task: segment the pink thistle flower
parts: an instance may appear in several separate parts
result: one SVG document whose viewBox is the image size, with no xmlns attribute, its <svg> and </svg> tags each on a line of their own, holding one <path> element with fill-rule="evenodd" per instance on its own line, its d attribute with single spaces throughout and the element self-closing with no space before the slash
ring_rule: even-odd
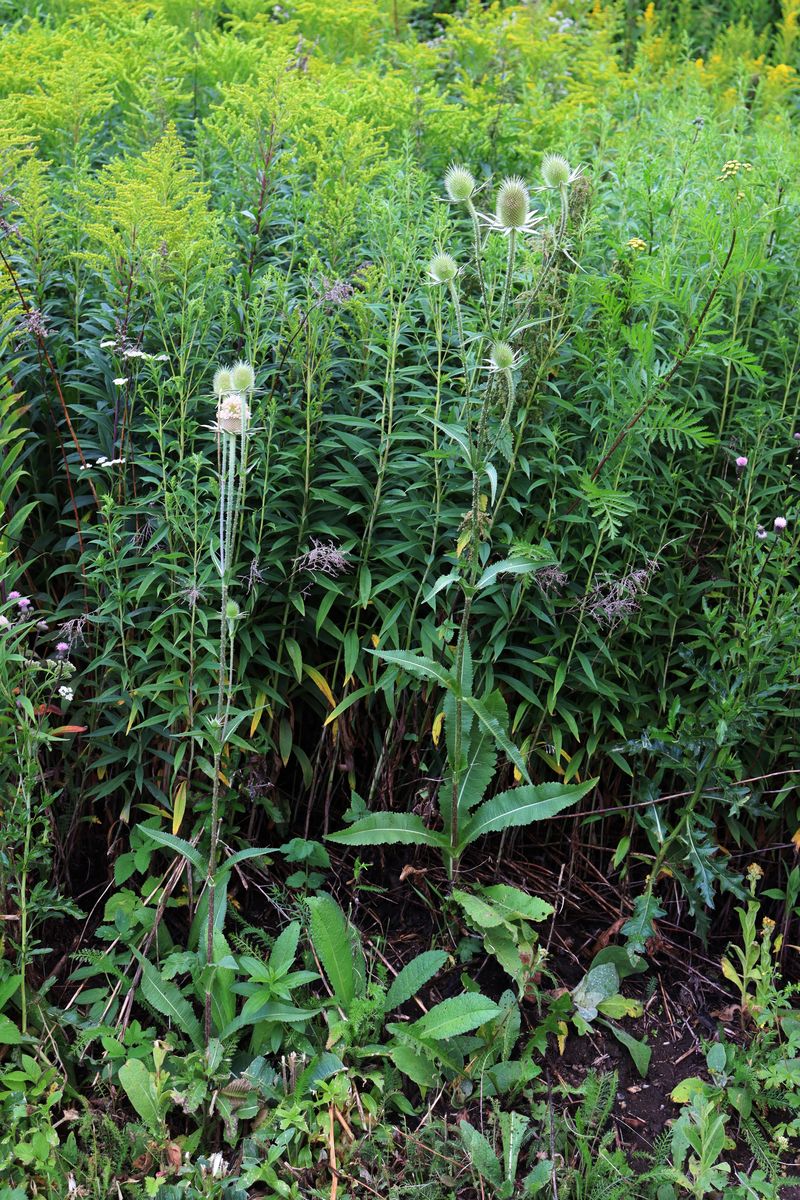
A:
<svg viewBox="0 0 800 1200">
<path fill-rule="evenodd" d="M 756 536 L 760 541 L 766 540 L 768 535 L 766 531 L 763 526 L 759 525 L 756 532 Z"/>
<path fill-rule="evenodd" d="M 13 590 L 8 593 L 8 600 L 19 600 L 21 597 L 21 592 Z"/>
<path fill-rule="evenodd" d="M 787 520 L 784 516 L 779 516 L 774 519 L 773 523 L 775 531 L 783 531 L 787 526 Z"/>
<path fill-rule="evenodd" d="M 748 458 L 745 456 L 738 456 L 735 461 L 735 464 L 738 470 L 743 470 L 748 464 Z"/>
<path fill-rule="evenodd" d="M 69 653 L 70 647 L 69 643 L 65 642 L 59 642 L 56 646 L 56 650 L 59 655 L 63 657 Z"/>
</svg>

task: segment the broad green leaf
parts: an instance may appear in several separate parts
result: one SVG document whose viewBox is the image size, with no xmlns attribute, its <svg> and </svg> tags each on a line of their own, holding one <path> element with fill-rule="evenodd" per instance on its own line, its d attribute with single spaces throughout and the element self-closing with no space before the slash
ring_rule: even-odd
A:
<svg viewBox="0 0 800 1200">
<path fill-rule="evenodd" d="M 139 831 L 149 838 L 176 851 L 188 860 L 201 872 L 206 871 L 206 865 L 199 851 L 183 838 L 167 832 L 146 826 L 140 824 Z"/>
<path fill-rule="evenodd" d="M 188 1036 L 196 1049 L 202 1048 L 204 1041 L 200 1025 L 189 1002 L 174 983 L 163 978 L 158 970 L 136 948 L 131 948 L 133 954 L 141 964 L 142 972 L 140 987 L 144 1000 L 160 1013 L 172 1021 L 179 1030 Z"/>
<path fill-rule="evenodd" d="M 543 921 L 553 914 L 554 910 L 553 906 L 545 900 L 508 885 L 498 884 L 481 888 L 481 895 L 507 920 L 521 919 L 538 923 Z"/>
<path fill-rule="evenodd" d="M 595 786 L 596 779 L 582 784 L 565 785 L 554 781 L 536 785 L 528 784 L 503 792 L 483 803 L 461 830 L 460 851 L 485 833 L 500 832 L 510 827 L 523 826 L 540 820 L 549 819 L 576 802 Z"/>
<path fill-rule="evenodd" d="M 432 1087 L 436 1080 L 437 1074 L 430 1058 L 406 1045 L 394 1045 L 389 1047 L 389 1055 L 398 1069 L 420 1087 Z"/>
<path fill-rule="evenodd" d="M 293 921 L 281 933 L 275 941 L 270 954 L 269 967 L 277 974 L 283 974 L 287 972 L 293 963 L 296 954 L 301 928 L 300 921 Z"/>
<path fill-rule="evenodd" d="M 387 993 L 385 1005 L 387 1012 L 398 1007 L 417 994 L 421 988 L 437 973 L 448 959 L 446 952 L 432 950 L 421 953 L 404 966 L 393 981 Z"/>
<path fill-rule="evenodd" d="M 360 948 L 354 949 L 345 915 L 337 903 L 328 895 L 322 894 L 308 900 L 308 905 L 311 914 L 310 929 L 312 943 L 338 1002 L 347 1010 L 358 992 L 361 974 L 356 963 L 356 954 L 361 954 Z"/>
<path fill-rule="evenodd" d="M 418 815 L 407 813 L 390 813 L 383 812 L 370 814 L 357 821 L 346 829 L 327 835 L 327 840 L 346 845 L 417 844 L 441 847 L 446 844 L 444 836 L 428 829 Z"/>
<path fill-rule="evenodd" d="M 405 651 L 387 651 L 375 650 L 371 652 L 389 665 L 396 666 L 419 678 L 437 682 L 442 686 L 452 690 L 456 690 L 455 681 L 452 675 L 443 665 L 423 655 Z"/>
<path fill-rule="evenodd" d="M 529 1118 L 518 1112 L 501 1112 L 499 1119 L 503 1149 L 503 1174 L 508 1181 L 516 1181 L 517 1164 L 522 1145 L 522 1141 L 529 1124 Z"/>
<path fill-rule="evenodd" d="M 626 1031 L 612 1022 L 604 1022 L 616 1038 L 629 1052 L 638 1072 L 642 1078 L 646 1077 L 649 1068 L 652 1052 L 651 1048 L 645 1041 L 636 1039 Z"/>
<path fill-rule="evenodd" d="M 476 590 L 481 590 L 489 586 L 497 580 L 499 576 L 508 575 L 526 575 L 549 564 L 547 558 L 534 562 L 529 559 L 510 557 L 492 564 L 484 570 L 476 585 Z"/>
<path fill-rule="evenodd" d="M 592 967 L 589 971 L 572 991 L 572 997 L 579 1014 L 588 1022 L 594 1020 L 597 1014 L 599 1004 L 615 995 L 619 988 L 619 976 L 615 967 L 611 962 Z"/>
<path fill-rule="evenodd" d="M 471 696 L 465 696 L 464 701 L 475 714 L 480 722 L 493 737 L 496 743 L 506 754 L 509 759 L 516 767 L 525 781 L 529 782 L 529 776 L 525 762 L 522 756 L 508 736 L 505 721 L 498 718 L 492 706 Z"/>
<path fill-rule="evenodd" d="M 503 1183 L 503 1173 L 501 1165 L 490 1144 L 486 1138 L 466 1120 L 461 1120 L 459 1126 L 461 1138 L 474 1169 L 493 1186 L 498 1187 Z"/>
<path fill-rule="evenodd" d="M 448 1039 L 475 1029 L 496 1017 L 501 1011 L 498 1005 L 480 993 L 467 993 L 447 999 L 437 1005 L 410 1027 L 410 1031 L 420 1037 L 437 1041 Z"/>
<path fill-rule="evenodd" d="M 240 1014 L 230 1024 L 220 1031 L 219 1036 L 223 1042 L 241 1028 L 263 1022 L 273 1022 L 277 1024 L 302 1024 L 317 1015 L 319 1009 L 302 1009 L 295 1006 L 275 1001 L 266 1001 L 260 1005 L 256 1003 L 251 1005 L 251 1001 L 256 1000 L 256 996 L 248 998 Z"/>
<path fill-rule="evenodd" d="M 462 908 L 468 920 L 473 927 L 483 930 L 504 924 L 503 915 L 492 905 L 488 904 L 480 897 L 456 888 L 452 893 L 452 896 Z"/>
<path fill-rule="evenodd" d="M 155 1078 L 140 1059 L 130 1059 L 119 1068 L 119 1080 L 131 1104 L 149 1131 L 155 1136 L 160 1135 L 162 1120 L 158 1104 Z"/>
<path fill-rule="evenodd" d="M 298 1079 L 295 1091 L 297 1096 L 302 1096 L 315 1090 L 318 1084 L 345 1069 L 345 1064 L 337 1055 L 329 1051 L 324 1051 L 307 1066 Z"/>
<path fill-rule="evenodd" d="M 13 1021 L 7 1015 L 0 1015 L 0 1045 L 18 1045 L 23 1043 L 28 1040 L 21 1032 Z"/>
</svg>

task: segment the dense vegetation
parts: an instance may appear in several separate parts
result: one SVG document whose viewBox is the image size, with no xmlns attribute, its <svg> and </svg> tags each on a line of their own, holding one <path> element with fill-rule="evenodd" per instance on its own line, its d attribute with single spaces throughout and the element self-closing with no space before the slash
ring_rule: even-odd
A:
<svg viewBox="0 0 800 1200">
<path fill-rule="evenodd" d="M 790 1196 L 800 1134 L 800 1023 L 795 1004 L 800 882 L 797 736 L 800 428 L 799 0 L 638 5 L 626 0 L 431 5 L 424 0 L 30 0 L 6 0 L 0 66 L 0 498 L 0 1200 L 77 1196 L 472 1200 Z"/>
</svg>

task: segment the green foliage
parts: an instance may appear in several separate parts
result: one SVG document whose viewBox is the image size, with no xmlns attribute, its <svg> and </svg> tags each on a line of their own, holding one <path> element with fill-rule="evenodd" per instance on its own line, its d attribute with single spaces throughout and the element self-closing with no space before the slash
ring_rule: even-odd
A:
<svg viewBox="0 0 800 1200">
<path fill-rule="evenodd" d="M 430 1152 L 470 1166 L 474 1187 L 504 1199 L 558 1190 L 559 1200 L 632 1194 L 776 1196 L 784 1149 L 798 1136 L 796 993 L 777 974 L 799 893 L 791 839 L 800 822 L 794 773 L 797 695 L 798 259 L 798 2 L 556 5 L 294 0 L 273 8 L 250 0 L 8 0 L 0 74 L 0 882 L 0 1187 L 0 1200 L 85 1194 L 238 1200 L 254 1188 L 285 1200 L 357 1189 L 365 1143 L 374 1141 L 381 1195 L 451 1200 L 466 1176 L 432 1175 Z M 707 939 L 723 893 L 735 898 L 740 929 L 720 963 L 739 1004 L 739 1037 L 708 1048 L 705 1078 L 685 1081 L 672 1131 L 636 1182 L 609 1125 L 617 1080 L 590 1075 L 560 1113 L 537 1060 L 549 1032 L 614 1035 L 646 1074 L 650 1047 L 623 1024 L 643 1011 L 626 980 L 686 921 Z M 557 933 L 561 910 L 524 892 L 527 864 L 569 862 L 569 903 L 576 871 L 619 884 L 620 937 L 549 998 L 542 921 Z M 438 917 L 408 946 L 384 915 L 411 896 Z M 427 1119 L 402 1180 L 389 1124 L 418 1117 L 421 1096 Z M 749 1145 L 758 1169 L 745 1181 L 729 1151 L 734 1135 Z M 786 885 L 756 896 L 751 851 Z M 471 165 L 463 195 L 440 185 L 449 163 Z M 563 182 L 539 171 L 549 151 L 566 155 Z M 481 960 L 472 978 L 455 966 L 464 945 Z"/>
</svg>

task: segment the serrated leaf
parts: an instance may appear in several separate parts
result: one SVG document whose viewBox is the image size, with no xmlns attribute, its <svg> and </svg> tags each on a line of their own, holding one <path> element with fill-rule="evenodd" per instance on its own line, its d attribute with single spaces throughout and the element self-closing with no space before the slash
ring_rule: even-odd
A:
<svg viewBox="0 0 800 1200">
<path fill-rule="evenodd" d="M 327 835 L 326 840 L 346 845 L 415 844 L 442 847 L 446 843 L 442 835 L 428 829 L 417 814 L 380 812 L 370 814 L 362 818 L 346 829 Z"/>
<path fill-rule="evenodd" d="M 595 786 L 596 780 L 590 780 L 583 784 L 565 784 L 550 782 L 536 785 L 528 784 L 503 792 L 483 803 L 461 830 L 460 851 L 483 834 L 502 831 L 508 828 L 526 825 L 540 820 L 549 819 L 576 802 Z"/>
<path fill-rule="evenodd" d="M 629 946 L 638 954 L 644 953 L 647 941 L 656 934 L 654 922 L 667 914 L 661 909 L 655 897 L 651 894 L 644 893 L 636 898 L 633 915 L 622 927 L 621 932 L 628 940 Z"/>
<path fill-rule="evenodd" d="M 503 721 L 498 717 L 496 709 L 481 701 L 471 696 L 464 696 L 464 702 L 472 711 L 486 730 L 494 739 L 496 743 L 506 754 L 509 759 L 517 768 L 524 780 L 528 782 L 530 777 L 524 760 L 508 735 Z"/>
<path fill-rule="evenodd" d="M 437 1005 L 410 1027 L 410 1031 L 420 1037 L 437 1041 L 448 1039 L 473 1030 L 495 1018 L 500 1012 L 498 1005 L 480 993 L 466 993 L 459 996 L 449 998 Z"/>
<path fill-rule="evenodd" d="M 310 929 L 312 943 L 337 1000 L 346 1011 L 357 994 L 360 973 L 357 968 L 354 949 L 345 915 L 337 903 L 328 895 L 322 894 L 308 900 L 308 906 L 311 914 Z"/>
<path fill-rule="evenodd" d="M 385 1005 L 387 1012 L 398 1007 L 417 994 L 422 987 L 437 973 L 448 959 L 446 952 L 432 950 L 421 953 L 404 966 L 393 981 L 387 993 Z"/>
<path fill-rule="evenodd" d="M 200 1025 L 189 1002 L 173 982 L 165 980 L 161 974 L 139 951 L 132 947 L 131 951 L 140 963 L 142 968 L 140 988 L 144 1000 L 164 1016 L 168 1017 L 179 1030 L 189 1037 L 195 1048 L 200 1049 L 203 1045 L 203 1037 Z"/>
<path fill-rule="evenodd" d="M 201 872 L 205 870 L 205 863 L 199 851 L 186 840 L 168 832 L 146 826 L 140 824 L 139 831 L 152 840 L 162 845 L 169 847 L 187 859 Z"/>
<path fill-rule="evenodd" d="M 375 650 L 371 652 L 389 665 L 398 667 L 417 677 L 430 681 L 435 681 L 445 688 L 456 690 L 454 678 L 446 668 L 434 660 L 423 655 L 404 651 L 385 651 Z"/>
<path fill-rule="evenodd" d="M 486 1138 L 466 1120 L 461 1120 L 459 1127 L 462 1141 L 470 1159 L 472 1165 L 484 1179 L 496 1187 L 501 1186 L 503 1179 L 502 1167 L 490 1144 Z"/>
<path fill-rule="evenodd" d="M 482 887 L 481 893 L 506 920 L 521 919 L 538 923 L 543 921 L 553 914 L 554 908 L 547 901 L 506 884 L 499 884 Z"/>
</svg>

